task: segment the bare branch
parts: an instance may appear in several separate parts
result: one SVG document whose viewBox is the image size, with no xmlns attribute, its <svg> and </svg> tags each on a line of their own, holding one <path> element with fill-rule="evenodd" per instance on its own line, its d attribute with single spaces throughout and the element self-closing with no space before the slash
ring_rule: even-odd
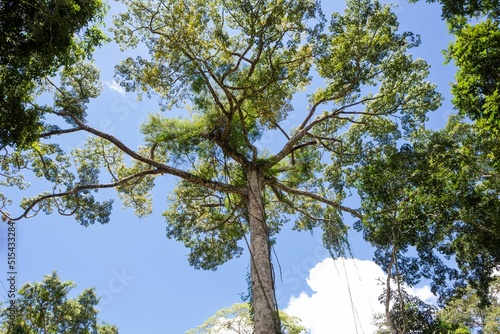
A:
<svg viewBox="0 0 500 334">
<path fill-rule="evenodd" d="M 311 141 L 298 145 L 294 146 L 290 151 L 290 153 L 294 153 L 293 152 L 307 146 L 309 146 L 317 144 L 317 141 Z"/>
<path fill-rule="evenodd" d="M 54 135 L 58 135 L 76 132 L 78 131 L 82 131 L 83 129 L 79 127 L 75 127 L 75 128 L 68 129 L 64 129 L 56 130 L 51 131 L 40 134 L 40 138 L 42 138 L 49 137 Z"/>
<path fill-rule="evenodd" d="M 319 195 L 309 192 L 289 187 L 281 183 L 275 178 L 267 178 L 265 183 L 283 191 L 287 193 L 298 195 L 311 198 L 330 206 L 349 213 L 355 217 L 361 219 L 362 215 L 356 210 L 345 206 L 333 201 L 327 199 Z"/>
<path fill-rule="evenodd" d="M 298 212 L 308 218 L 312 220 L 325 222 L 329 221 L 327 219 L 318 217 L 311 216 L 307 211 L 303 210 L 295 205 L 292 201 L 287 199 L 275 186 L 271 186 L 271 188 L 277 199 L 281 202 L 288 206 L 292 209 Z"/>
<path fill-rule="evenodd" d="M 327 141 L 339 142 L 342 143 L 342 140 L 335 138 L 326 137 L 313 134 L 308 132 L 307 135 L 315 139 Z"/>
<path fill-rule="evenodd" d="M 290 138 L 284 129 L 277 123 L 273 123 L 274 127 L 275 125 L 285 137 L 288 140 L 290 140 Z"/>
<path fill-rule="evenodd" d="M 309 121 L 315 113 L 317 108 L 322 104 L 328 101 L 327 99 L 322 99 L 313 104 L 313 105 L 310 110 L 309 113 L 300 126 L 299 129 L 300 130 L 304 129 Z"/>
<path fill-rule="evenodd" d="M 365 98 L 358 101 L 341 107 L 316 119 L 308 124 L 307 123 L 314 113 L 314 110 L 322 103 L 330 101 L 328 98 L 322 101 L 315 103 L 311 109 L 310 113 L 308 115 L 297 132 L 293 135 L 283 147 L 280 152 L 271 157 L 266 164 L 264 164 L 263 168 L 269 168 L 274 165 L 278 163 L 291 153 L 291 152 L 295 146 L 303 137 L 307 135 L 312 128 L 317 125 L 334 118 L 339 118 L 339 113 L 346 113 L 344 110 L 347 108 L 380 98 L 382 96 L 377 96 L 373 97 Z M 369 114 L 367 115 L 374 116 L 378 116 L 378 114 Z M 349 120 L 352 122 L 356 122 L 357 121 Z M 366 114 L 366 113 L 361 112 L 361 114 Z"/>
</svg>

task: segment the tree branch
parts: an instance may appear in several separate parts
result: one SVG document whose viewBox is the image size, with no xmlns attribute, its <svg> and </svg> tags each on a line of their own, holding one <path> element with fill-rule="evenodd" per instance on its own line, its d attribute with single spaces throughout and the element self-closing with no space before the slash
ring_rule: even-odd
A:
<svg viewBox="0 0 500 334">
<path fill-rule="evenodd" d="M 110 183 L 104 184 L 80 185 L 75 186 L 73 189 L 64 192 L 45 195 L 38 198 L 29 205 L 21 215 L 16 218 L 9 217 L 5 212 L 1 212 L 11 220 L 15 221 L 19 220 L 23 218 L 27 218 L 29 213 L 37 204 L 49 199 L 63 197 L 72 195 L 76 194 L 81 191 L 85 190 L 94 189 L 102 189 L 113 188 L 117 187 L 137 178 L 143 177 L 148 175 L 152 175 L 163 174 L 162 170 L 147 170 L 139 172 L 124 178 L 118 181 Z"/>
<path fill-rule="evenodd" d="M 78 131 L 82 131 L 83 129 L 79 127 L 75 127 L 77 128 L 65 129 L 55 130 L 47 132 L 40 134 L 40 138 L 50 137 L 50 136 L 76 132 Z"/>
<path fill-rule="evenodd" d="M 289 153 L 293 153 L 295 151 L 307 146 L 309 146 L 317 144 L 317 141 L 311 141 L 298 145 L 294 146 L 290 151 Z"/>
<path fill-rule="evenodd" d="M 296 211 L 308 218 L 317 221 L 327 222 L 328 220 L 324 218 L 316 217 L 312 216 L 308 213 L 295 205 L 294 205 L 293 201 L 287 199 L 275 186 L 271 186 L 271 188 L 273 192 L 278 200 L 279 201 L 286 205 L 295 211 Z"/>
<path fill-rule="evenodd" d="M 82 122 L 79 118 L 72 114 L 67 112 L 59 112 L 58 115 L 61 116 L 71 117 L 76 124 L 85 131 L 93 134 L 108 141 L 129 156 L 134 159 L 156 168 L 159 171 L 163 173 L 173 175 L 181 178 L 185 180 L 213 190 L 240 194 L 244 195 L 246 191 L 244 188 L 210 180 L 205 179 L 190 173 L 164 164 L 141 155 L 127 146 L 122 142 L 113 136 L 107 133 L 105 133 L 89 126 Z"/>
<path fill-rule="evenodd" d="M 279 152 L 272 157 L 268 159 L 267 163 L 262 166 L 263 169 L 269 168 L 278 163 L 286 157 L 292 151 L 295 146 L 302 138 L 308 134 L 311 129 L 315 126 L 333 118 L 337 118 L 340 113 L 348 113 L 343 111 L 347 108 L 380 98 L 382 96 L 375 96 L 373 97 L 365 98 L 356 102 L 343 106 L 339 108 L 316 119 L 307 125 L 308 120 L 311 118 L 314 113 L 313 111 L 322 103 L 330 101 L 331 100 L 327 99 L 315 103 L 311 109 L 311 111 L 306 118 L 299 129 L 288 141 Z M 372 116 L 376 116 L 379 114 L 368 114 Z M 367 114 L 362 112 L 361 112 L 358 114 Z"/>
<path fill-rule="evenodd" d="M 281 190 L 288 193 L 302 196 L 311 198 L 330 206 L 349 213 L 355 217 L 360 219 L 364 217 L 356 210 L 342 205 L 336 202 L 327 199 L 319 195 L 309 192 L 294 188 L 289 187 L 281 183 L 275 178 L 266 178 L 266 184 Z"/>
</svg>

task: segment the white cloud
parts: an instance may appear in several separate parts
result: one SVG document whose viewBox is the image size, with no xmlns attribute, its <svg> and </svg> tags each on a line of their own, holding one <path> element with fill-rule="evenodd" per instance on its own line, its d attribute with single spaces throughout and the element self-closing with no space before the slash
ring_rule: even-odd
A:
<svg viewBox="0 0 500 334">
<path fill-rule="evenodd" d="M 428 304 L 435 305 L 437 305 L 437 299 L 438 299 L 431 291 L 430 286 L 426 285 L 422 287 L 417 287 L 405 288 L 409 294 L 419 297 L 421 300 Z"/>
<path fill-rule="evenodd" d="M 120 95 L 124 95 L 125 93 L 125 89 L 119 85 L 116 81 L 112 81 L 110 84 L 110 82 L 106 82 L 106 85 L 112 90 L 120 94 Z"/>
<path fill-rule="evenodd" d="M 307 282 L 313 292 L 311 296 L 303 292 L 296 298 L 291 299 L 285 311 L 289 314 L 297 316 L 301 319 L 304 326 L 309 329 L 311 334 L 347 333 L 363 333 L 367 334 L 375 332 L 376 328 L 373 324 L 373 314 L 384 312 L 384 307 L 377 299 L 382 293 L 386 276 L 379 266 L 371 261 L 366 261 L 347 259 L 338 259 L 334 261 L 329 257 L 310 270 Z M 408 289 L 409 292 L 420 297 L 425 301 L 432 301 L 432 294 L 428 286 Z"/>
</svg>

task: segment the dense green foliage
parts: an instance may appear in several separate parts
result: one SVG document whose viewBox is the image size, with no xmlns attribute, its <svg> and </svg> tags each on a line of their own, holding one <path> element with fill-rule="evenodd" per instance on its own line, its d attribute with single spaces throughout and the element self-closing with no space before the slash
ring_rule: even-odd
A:
<svg viewBox="0 0 500 334">
<path fill-rule="evenodd" d="M 455 36 L 455 40 L 451 42 L 446 54 L 447 60 L 457 66 L 456 81 L 452 84 L 453 103 L 456 109 L 462 114 L 476 121 L 487 131 L 492 131 L 493 135 L 498 135 L 500 131 L 499 115 L 500 93 L 499 79 L 500 57 L 500 2 L 496 0 L 462 0 L 458 1 L 448 0 L 430 0 L 426 2 L 438 2 L 442 4 L 443 18 L 447 20 L 450 30 Z M 418 0 L 412 0 L 409 2 L 415 2 Z"/>
<path fill-rule="evenodd" d="M 36 0 L 1 0 L 0 5 L 0 28 L 2 32 L 0 36 L 0 94 L 2 98 L 0 102 L 0 147 L 7 145 L 17 145 L 26 146 L 37 140 L 43 129 L 43 117 L 48 110 L 35 102 L 36 93 L 44 78 L 54 75 L 61 66 L 69 65 L 90 56 L 95 47 L 101 44 L 105 37 L 95 24 L 102 20 L 106 6 L 101 0 Z"/>
<path fill-rule="evenodd" d="M 345 13 L 333 13 L 328 25 L 317 1 L 231 1 L 213 0 L 153 1 L 128 1 L 129 10 L 116 19 L 115 38 L 122 48 L 134 47 L 140 42 L 149 49 L 149 55 L 126 59 L 117 68 L 118 78 L 126 89 L 160 95 L 164 109 L 174 106 L 188 106 L 183 118 L 152 114 L 141 129 L 145 139 L 145 146 L 132 149 L 116 138 L 84 123 L 87 101 L 99 94 L 98 73 L 92 66 L 76 63 L 62 71 L 61 85 L 49 81 L 49 92 L 54 93 L 54 103 L 46 111 L 65 120 L 71 127 L 46 126 L 45 140 L 25 151 L 5 150 L 1 166 L 5 184 L 25 189 L 22 172 L 30 170 L 53 185 L 51 191 L 23 200 L 21 213 L 15 216 L 7 212 L 8 199 L 2 195 L 2 212 L 7 218 L 16 220 L 39 212 L 71 214 L 83 225 L 110 220 L 111 201 L 97 202 L 93 192 L 103 188 L 116 188 L 125 205 L 134 207 L 138 216 L 151 213 L 151 192 L 156 176 L 169 174 L 180 178 L 164 215 L 167 219 L 167 236 L 183 242 L 190 249 L 189 262 L 197 268 L 212 269 L 241 253 L 241 241 L 248 233 L 252 263 L 252 296 L 256 333 L 278 332 L 270 248 L 272 240 L 289 219 L 298 230 L 323 229 L 325 246 L 335 255 L 344 254 L 347 244 L 347 228 L 343 222 L 342 211 L 360 217 L 359 211 L 341 205 L 347 194 L 344 166 L 358 164 L 359 152 L 371 147 L 382 147 L 392 140 L 407 138 L 421 127 L 428 111 L 438 108 L 441 98 L 427 78 L 429 65 L 421 59 L 413 59 L 408 49 L 418 46 L 420 40 L 409 32 L 399 32 L 397 19 L 390 6 L 370 1 L 348 1 Z M 65 134 L 78 131 L 93 134 L 85 146 L 66 155 L 57 144 Z M 309 95 L 306 105 L 296 108 L 292 102 L 311 82 L 313 74 L 323 78 L 324 84 Z M 272 152 L 258 142 L 265 134 L 277 136 L 282 144 Z M 293 113 L 296 124 L 287 123 Z"/>
<path fill-rule="evenodd" d="M 500 26 L 500 20 L 496 21 L 488 19 L 475 24 L 466 24 L 456 32 L 456 39 L 450 46 L 447 52 L 447 56 L 458 68 L 456 75 L 456 82 L 452 85 L 453 102 L 457 110 L 473 119 L 478 121 L 484 129 L 492 131 L 494 135 L 500 135 Z"/>
<path fill-rule="evenodd" d="M 400 291 L 391 291 L 389 300 L 391 304 L 389 317 L 383 314 L 377 314 L 375 319 L 378 329 L 377 334 L 404 333 L 435 334 L 469 334 L 473 333 L 492 334 L 500 334 L 500 280 L 497 275 L 492 282 L 488 296 L 488 305 L 484 305 L 478 291 L 469 285 L 456 291 L 457 295 L 444 308 L 439 309 L 435 306 L 427 304 L 418 298 L 407 293 L 402 287 Z M 381 295 L 381 302 L 385 304 L 385 295 Z M 389 324 L 387 318 L 391 319 Z"/>
<path fill-rule="evenodd" d="M 498 246 L 500 242 L 499 200 L 500 184 L 499 174 L 498 109 L 499 101 L 498 70 L 500 66 L 498 1 L 439 1 L 443 6 L 443 14 L 456 38 L 445 53 L 448 61 L 457 65 L 456 82 L 452 84 L 453 102 L 461 117 L 451 117 L 445 129 L 435 132 L 427 131 L 418 133 L 406 144 L 394 142 L 380 150 L 368 150 L 361 165 L 351 174 L 349 184 L 357 189 L 361 196 L 364 218 L 354 225 L 377 250 L 375 259 L 397 282 L 415 285 L 424 278 L 431 279 L 432 290 L 439 295 L 441 303 L 451 310 L 467 299 L 470 291 L 474 290 L 474 302 L 477 312 L 483 312 L 492 301 L 490 297 L 493 274 L 500 264 Z M 459 332 L 469 333 L 464 327 L 473 328 L 462 322 L 449 325 Z M 395 292 L 390 290 L 384 298 L 387 302 Z M 475 123 L 470 125 L 463 117 L 470 117 Z M 393 322 L 401 321 L 401 317 L 394 315 Z M 385 317 L 390 318 L 391 314 L 387 309 Z M 396 294 L 400 301 L 404 296 Z"/>
<path fill-rule="evenodd" d="M 467 332 L 459 332 L 463 328 L 456 324 L 447 323 L 438 317 L 438 311 L 437 307 L 425 303 L 417 297 L 411 295 L 402 289 L 398 291 L 390 291 L 390 302 L 392 306 L 390 309 L 390 315 L 380 314 L 375 315 L 375 323 L 378 328 L 376 334 L 406 333 L 419 334 L 470 334 Z M 388 291 L 384 291 L 384 295 L 381 296 L 381 302 L 385 303 L 385 293 Z"/>
<path fill-rule="evenodd" d="M 457 117 L 451 118 L 445 129 L 435 132 L 425 130 L 426 113 L 439 107 L 441 98 L 427 78 L 429 67 L 424 60 L 412 58 L 410 49 L 419 45 L 418 37 L 409 32 L 399 32 L 397 19 L 390 6 L 373 1 L 347 1 L 346 10 L 326 20 L 317 1 L 140 0 L 128 2 L 128 11 L 116 17 L 115 38 L 123 49 L 144 46 L 150 53 L 128 58 L 117 66 L 117 78 L 127 90 L 159 96 L 164 113 L 151 114 L 140 128 L 145 143 L 135 150 L 111 135 L 85 123 L 88 100 L 100 94 L 99 73 L 94 66 L 78 62 L 69 54 L 60 81 L 37 87 L 53 94 L 53 104 L 41 110 L 66 121 L 66 129 L 58 127 L 65 123 L 45 124 L 43 130 L 31 132 L 40 142 L 23 150 L 4 149 L 0 166 L 4 185 L 28 189 L 22 174 L 29 170 L 52 185 L 50 191 L 23 200 L 19 215 L 7 213 L 8 197 L 0 193 L 2 215 L 14 221 L 41 212 L 72 215 L 83 225 L 109 222 L 113 201 L 98 202 L 94 192 L 104 188 L 115 188 L 126 206 L 133 207 L 139 217 L 152 213 L 152 192 L 156 178 L 166 174 L 180 178 L 164 212 L 167 236 L 183 242 L 189 250 L 189 262 L 196 268 L 213 269 L 242 253 L 244 241 L 249 241 L 253 264 L 251 274 L 263 277 L 273 270 L 269 250 L 283 224 L 290 223 L 298 230 L 322 229 L 324 244 L 334 256 L 346 254 L 347 228 L 343 220 L 343 211 L 360 219 L 355 226 L 376 249 L 376 260 L 391 277 L 413 286 L 423 279 L 432 279 L 433 292 L 439 292 L 443 304 L 456 297 L 455 288 L 469 285 L 485 303 L 493 271 L 500 262 L 499 143 L 494 131 L 498 123 L 498 27 L 493 18 L 475 26 L 455 25 L 458 39 L 448 50 L 448 56 L 460 67 L 453 90 L 456 109 L 479 122 L 470 124 Z M 65 134 L 79 131 L 94 135 L 83 146 L 68 153 L 59 148 Z M 272 306 L 267 314 L 276 315 L 272 275 L 268 275 L 265 304 Z M 361 197 L 361 208 L 349 208 L 342 204 L 354 189 Z M 30 70 L 40 76 L 49 75 L 60 63 Z M 273 150 L 266 148 L 260 140 L 267 134 L 275 139 Z M 186 109 L 181 117 L 172 117 L 167 111 L 174 107 Z M 251 276 L 254 295 L 262 282 Z M 417 305 L 413 314 L 418 322 L 423 305 Z M 321 87 L 312 86 L 313 76 L 323 79 Z M 466 13 L 486 13 L 466 6 Z M 257 315 L 263 304 L 253 304 Z M 307 99 L 305 105 L 293 102 Z M 395 294 L 401 300 L 411 298 Z M 307 97 L 301 91 L 309 88 Z"/>
<path fill-rule="evenodd" d="M 455 17 L 474 17 L 486 15 L 492 18 L 499 19 L 500 17 L 500 4 L 499 0 L 426 0 L 426 2 L 431 3 L 439 2 L 442 6 L 442 15 L 444 19 L 451 20 Z M 409 0 L 409 2 L 416 2 L 420 0 Z"/>
<path fill-rule="evenodd" d="M 443 310 L 439 311 L 439 318 L 448 323 L 465 328 L 471 333 L 480 329 L 482 334 L 496 334 L 500 333 L 500 279 L 497 275 L 492 282 L 488 296 L 489 303 L 485 306 L 477 290 L 467 285 L 463 290 L 458 293 L 458 298 L 452 300 Z"/>
<path fill-rule="evenodd" d="M 364 237 L 377 248 L 376 262 L 386 269 L 398 270 L 393 276 L 403 277 L 403 281 L 411 285 L 417 284 L 422 278 L 432 279 L 433 292 L 439 292 L 443 302 L 454 292 L 449 285 L 451 281 L 461 286 L 467 280 L 486 297 L 492 273 L 500 262 L 500 253 L 497 246 L 500 242 L 500 215 L 498 201 L 500 190 L 498 155 L 499 139 L 479 130 L 477 125 L 461 122 L 459 117 L 452 117 L 445 128 L 436 132 L 427 131 L 419 133 L 412 143 L 398 147 L 395 143 L 380 150 L 367 151 L 362 164 L 351 174 L 351 181 L 361 195 L 364 219 L 356 224 L 356 228 L 363 231 Z M 445 261 L 453 256 L 460 270 L 454 268 L 453 262 Z"/>
<path fill-rule="evenodd" d="M 6 308 L 2 309 L 0 315 L 2 329 L 5 333 L 44 334 L 119 334 L 116 326 L 101 324 L 97 317 L 98 312 L 95 308 L 99 301 L 94 289 L 86 289 L 74 299 L 68 298 L 68 294 L 76 285 L 70 281 L 61 281 L 55 271 L 50 275 L 46 275 L 42 282 L 26 283 L 19 289 L 17 298 L 12 300 L 15 304 L 15 312 L 12 312 L 10 300 Z"/>
</svg>

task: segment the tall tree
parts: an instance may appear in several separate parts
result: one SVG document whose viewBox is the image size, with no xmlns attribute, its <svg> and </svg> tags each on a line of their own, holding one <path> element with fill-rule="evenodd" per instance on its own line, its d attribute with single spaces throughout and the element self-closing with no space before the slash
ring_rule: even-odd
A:
<svg viewBox="0 0 500 334">
<path fill-rule="evenodd" d="M 43 78 L 53 76 L 60 67 L 90 56 L 94 48 L 102 43 L 106 38 L 98 28 L 98 24 L 104 17 L 106 6 L 102 0 L 2 0 L 0 4 L 0 28 L 2 32 L 0 39 L 0 105 L 0 148 L 9 145 L 17 145 L 26 146 L 33 142 L 43 130 L 43 116 L 47 110 L 36 103 L 35 98 L 37 87 Z"/>
<path fill-rule="evenodd" d="M 75 333 L 88 334 L 118 334 L 117 326 L 102 324 L 97 317 L 98 312 L 95 308 L 99 301 L 94 289 L 85 289 L 80 295 L 73 299 L 68 298 L 68 294 L 76 285 L 70 281 L 61 281 L 55 271 L 50 275 L 46 275 L 42 282 L 26 283 L 18 290 L 19 297 L 10 301 L 7 307 L 2 309 L 0 315 L 2 329 L 7 333 L 46 334 L 71 334 Z"/>
<path fill-rule="evenodd" d="M 161 114 L 152 114 L 141 128 L 146 143 L 135 151 L 113 136 L 84 123 L 85 101 L 99 93 L 92 81 L 98 75 L 90 65 L 80 65 L 63 73 L 62 86 L 54 88 L 55 102 L 50 111 L 72 125 L 66 129 L 54 128 L 39 137 L 53 137 L 24 152 L 5 151 L 2 168 L 8 184 L 26 187 L 19 172 L 29 169 L 54 184 L 51 192 L 23 200 L 21 213 L 16 216 L 6 213 L 6 197 L 1 211 L 10 220 L 20 219 L 40 211 L 72 214 L 84 225 L 109 222 L 112 201 L 98 203 L 91 192 L 106 188 L 116 188 L 125 204 L 134 208 L 139 216 L 151 213 L 151 191 L 156 177 L 167 174 L 180 178 L 164 214 L 167 220 L 167 236 L 182 241 L 190 250 L 189 261 L 195 268 L 212 269 L 243 252 L 240 241 L 247 236 L 251 259 L 251 294 L 254 313 L 255 333 L 280 333 L 280 325 L 275 297 L 271 249 L 274 237 L 285 222 L 292 220 L 296 229 L 305 230 L 321 227 L 324 232 L 324 243 L 334 256 L 345 251 L 347 229 L 342 220 L 342 211 L 360 217 L 359 212 L 342 205 L 345 196 L 343 166 L 348 162 L 355 163 L 358 152 L 366 146 L 381 146 L 390 138 L 401 138 L 412 133 L 425 119 L 426 112 L 437 108 L 441 99 L 433 84 L 426 81 L 429 66 L 421 59 L 415 59 L 406 51 L 420 43 L 411 32 L 399 33 L 397 19 L 388 6 L 375 1 L 349 0 L 344 13 L 333 13 L 328 30 L 318 1 L 302 0 L 256 1 L 195 0 L 127 1 L 128 11 L 116 19 L 115 37 L 123 48 L 144 44 L 150 51 L 147 57 L 128 58 L 117 67 L 118 77 L 126 89 L 160 95 L 164 109 L 189 104 L 188 110 L 183 117 L 167 117 Z M 70 158 L 56 144 L 66 133 L 78 131 L 93 134 L 84 148 L 74 150 Z M 324 79 L 324 85 L 308 95 L 308 105 L 296 110 L 291 102 L 311 83 L 313 75 Z M 265 133 L 281 137 L 274 151 L 258 142 Z M 293 128 L 283 126 L 292 113 L 298 120 Z M 98 173 L 108 171 L 109 184 Z"/>
<path fill-rule="evenodd" d="M 359 167 L 353 170 L 348 182 L 356 187 L 361 197 L 363 218 L 354 225 L 377 250 L 375 260 L 388 274 L 385 302 L 388 324 L 392 323 L 389 304 L 393 293 L 388 281 L 394 278 L 398 284 L 398 291 L 402 283 L 412 286 L 424 278 L 431 280 L 432 291 L 439 294 L 442 305 L 446 305 L 456 298 L 467 284 L 472 287 L 485 306 L 488 302 L 493 274 L 500 265 L 500 254 L 498 248 L 500 241 L 499 199 L 500 187 L 500 171 L 497 157 L 499 145 L 498 137 L 479 131 L 480 125 L 463 122 L 462 118 L 453 115 L 444 129 L 435 132 L 429 131 L 416 132 L 413 143 L 398 147 L 396 142 L 379 151 L 366 151 Z"/>
</svg>

